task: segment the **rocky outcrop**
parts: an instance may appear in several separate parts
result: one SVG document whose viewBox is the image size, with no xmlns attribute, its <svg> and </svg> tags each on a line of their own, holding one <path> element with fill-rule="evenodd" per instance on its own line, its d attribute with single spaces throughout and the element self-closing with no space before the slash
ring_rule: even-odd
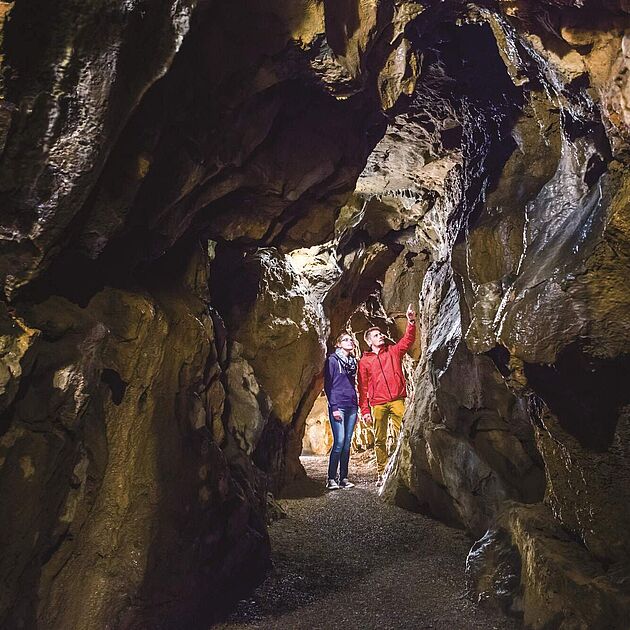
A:
<svg viewBox="0 0 630 630">
<path fill-rule="evenodd" d="M 316 401 L 306 420 L 302 445 L 302 453 L 306 455 L 327 455 L 333 444 L 333 438 L 328 417 L 328 405 L 325 397 L 320 396 Z"/>
<path fill-rule="evenodd" d="M 276 490 L 302 471 L 298 461 L 306 417 L 322 387 L 321 371 L 325 356 L 326 320 L 321 306 L 309 290 L 308 282 L 294 268 L 289 259 L 273 249 L 259 249 L 253 254 L 244 256 L 219 253 L 213 272 L 216 277 L 214 284 L 218 308 L 224 315 L 229 337 L 234 340 L 227 375 L 227 425 L 239 437 L 242 449 L 272 478 Z M 233 282 L 234 276 L 239 278 L 238 285 Z"/>
<path fill-rule="evenodd" d="M 252 580 L 266 564 L 266 534 L 257 497 L 259 481 L 251 466 L 247 476 L 232 473 L 220 446 L 208 400 L 215 388 L 217 354 L 212 320 L 208 315 L 202 278 L 178 278 L 172 285 L 165 281 L 155 293 L 108 288 L 96 294 L 84 309 L 56 296 L 12 316 L 14 329 L 23 331 L 17 342 L 24 350 L 13 376 L 21 378 L 18 390 L 6 389 L 5 409 L 13 420 L 3 433 L 0 489 L 7 508 L 2 514 L 2 571 L 11 587 L 2 591 L 3 624 L 7 627 L 88 628 L 97 627 L 141 627 L 165 623 L 194 623 L 222 605 L 212 594 L 223 581 Z M 191 263 L 190 277 L 209 264 L 202 251 Z M 228 546 L 227 562 L 217 554 Z"/>
<path fill-rule="evenodd" d="M 475 583 L 482 600 L 490 596 L 508 610 L 521 611 L 531 627 L 618 627 L 629 611 L 622 576 L 627 576 L 627 559 L 622 523 L 628 523 L 626 480 L 629 463 L 625 454 L 628 397 L 618 378 L 627 378 L 627 237 L 620 199 L 628 199 L 619 136 L 628 133 L 617 114 L 611 122 L 606 101 L 619 61 L 624 15 L 620 7 L 610 7 L 603 21 L 593 21 L 591 11 L 534 7 L 533 3 L 515 2 L 503 14 L 482 10 L 479 17 L 489 21 L 512 80 L 523 89 L 520 113 L 512 116 L 510 150 L 499 162 L 476 150 L 485 163 L 480 181 L 489 187 L 480 199 L 469 196 L 478 184 L 454 180 L 461 200 L 444 204 L 445 223 L 438 230 L 446 247 L 427 270 L 421 293 L 423 355 L 416 376 L 415 398 L 407 414 L 404 434 L 385 494 L 407 506 L 426 511 L 481 535 L 489 527 L 491 532 L 478 544 L 489 549 Z M 492 527 L 507 498 L 546 506 L 516 508 Z M 602 587 L 599 592 L 583 590 L 580 574 Z M 459 244 L 448 228 L 463 217 Z M 570 532 L 556 544 L 552 531 Z M 469 159 L 464 158 L 465 174 L 474 175 Z M 537 526 L 524 514 L 539 513 Z M 553 571 L 545 562 L 554 557 Z M 546 593 L 559 593 L 554 602 Z"/>
<path fill-rule="evenodd" d="M 93 2 L 73 8 L 60 4 L 39 3 L 28 8 L 11 4 L 3 26 L 3 64 L 5 80 L 3 85 L 2 150 L 0 197 L 3 209 L 2 232 L 5 249 L 2 259 L 1 273 L 4 290 L 9 293 L 39 274 L 64 245 L 68 234 L 82 222 L 81 211 L 127 121 L 148 89 L 167 72 L 188 31 L 195 2 L 166 1 L 153 4 L 150 11 L 136 3 L 116 2 L 108 4 Z M 125 180 L 141 180 L 148 166 L 147 158 L 138 157 L 137 162 L 129 167 Z"/>
<path fill-rule="evenodd" d="M 522 612 L 527 628 L 572 628 L 579 627 L 620 629 L 626 627 L 630 593 L 627 583 L 628 566 L 621 563 L 607 564 L 597 561 L 592 554 L 561 527 L 549 508 L 543 505 L 525 506 L 509 505 L 496 524 L 472 549 L 467 560 L 467 573 L 469 585 L 483 605 L 497 606 L 510 613 Z"/>
<path fill-rule="evenodd" d="M 488 31 L 480 24 L 467 31 L 443 32 L 451 47 L 475 44 L 480 57 L 471 54 L 465 71 L 475 73 L 474 64 L 484 65 L 485 85 L 467 85 L 461 66 L 444 51 L 438 51 L 418 84 L 416 154 L 426 144 L 426 184 L 420 169 L 409 183 L 412 192 L 402 198 L 412 210 L 427 205 L 404 253 L 405 259 L 418 260 L 418 268 L 410 288 L 420 293 L 420 345 L 422 353 L 415 377 L 415 392 L 407 411 L 403 435 L 384 494 L 405 505 L 428 512 L 481 535 L 493 521 L 506 497 L 530 502 L 542 499 L 545 478 L 524 401 L 513 395 L 490 356 L 475 356 L 463 338 L 471 319 L 465 298 L 471 255 L 479 255 L 487 266 L 487 255 L 468 250 L 474 231 L 461 246 L 456 241 L 471 223 L 472 211 L 482 209 L 491 170 L 510 154 L 510 131 L 522 96 L 514 93 Z M 394 297 L 404 286 L 392 265 L 382 294 Z M 430 113 L 430 123 L 420 117 L 421 103 Z M 461 83 L 463 93 L 454 93 L 450 81 Z M 502 102 L 509 105 L 501 109 L 496 104 Z"/>
</svg>

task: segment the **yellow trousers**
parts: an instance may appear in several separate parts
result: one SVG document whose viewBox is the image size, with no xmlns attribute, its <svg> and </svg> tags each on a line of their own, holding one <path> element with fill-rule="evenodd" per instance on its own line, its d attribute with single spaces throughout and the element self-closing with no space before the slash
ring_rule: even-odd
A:
<svg viewBox="0 0 630 630">
<path fill-rule="evenodd" d="M 399 399 L 393 401 L 372 407 L 372 415 L 374 423 L 375 443 L 375 448 L 377 463 L 377 470 L 379 475 L 383 474 L 388 461 L 387 442 L 389 420 L 391 420 L 391 433 L 395 444 L 397 441 L 405 409 L 404 400 Z"/>
</svg>

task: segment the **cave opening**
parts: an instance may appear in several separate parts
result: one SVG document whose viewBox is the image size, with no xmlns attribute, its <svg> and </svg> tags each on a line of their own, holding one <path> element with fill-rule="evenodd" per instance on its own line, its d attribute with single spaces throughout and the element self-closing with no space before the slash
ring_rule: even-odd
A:
<svg viewBox="0 0 630 630">
<path fill-rule="evenodd" d="M 271 312 L 285 298 L 281 292 L 301 293 L 309 318 L 329 351 L 334 336 L 346 326 L 362 331 L 369 323 L 394 322 L 387 313 L 403 313 L 408 303 L 417 303 L 428 268 L 440 264 L 448 239 L 460 239 L 465 225 L 478 211 L 484 192 L 516 145 L 508 132 L 522 103 L 522 94 L 510 81 L 489 25 L 474 21 L 457 27 L 446 21 L 431 33 L 411 22 L 412 51 L 422 51 L 422 76 L 408 96 L 402 95 L 383 121 L 368 121 L 367 139 L 380 127 L 377 137 L 370 139 L 363 166 L 352 192 L 334 218 L 333 232 L 321 232 L 331 239 L 310 244 L 299 240 L 302 220 L 298 211 L 305 199 L 284 211 L 277 226 L 259 230 L 264 245 L 243 233 L 243 215 L 262 201 L 264 214 L 274 204 L 270 188 L 238 190 L 207 206 L 192 229 L 207 233 L 218 241 L 211 265 L 213 303 L 234 340 L 251 334 L 263 321 L 273 329 L 273 317 L 256 303 L 262 292 L 278 296 L 276 304 L 270 299 L 267 306 Z M 316 368 L 299 398 L 289 395 L 294 407 L 269 412 L 270 421 L 256 438 L 262 440 L 253 453 L 258 465 L 273 478 L 272 485 L 277 492 L 301 470 L 297 459 L 313 405 L 321 406 L 321 375 Z M 274 334 L 281 343 L 281 332 L 270 332 L 266 341 L 245 349 L 245 361 L 260 361 L 259 354 L 265 346 L 273 353 Z M 300 101 L 298 109 L 308 128 L 314 110 L 328 107 L 325 99 Z M 445 223 L 438 217 L 446 194 L 461 195 Z M 260 310 L 256 324 L 242 325 L 252 307 Z M 465 180 L 456 180 L 461 163 L 465 164 Z M 302 239 L 318 239 L 317 232 L 302 232 Z M 453 191 L 443 189 L 449 177 L 453 177 Z M 218 232 L 219 227 L 231 234 L 229 241 Z M 273 470 L 284 457 L 285 470 Z M 294 352 L 315 351 L 307 344 Z M 277 321 L 287 315 L 280 306 Z M 276 384 L 288 379 L 275 374 Z M 267 379 L 269 390 L 279 389 Z"/>
<path fill-rule="evenodd" d="M 629 492 L 628 317 L 627 8 L 620 2 L 493 2 L 249 0 L 235 4 L 189 0 L 142 3 L 112 0 L 104 13 L 99 3 L 24 7 L 0 1 L 0 136 L 1 272 L 5 293 L 0 318 L 0 494 L 9 509 L 0 514 L 0 575 L 7 590 L 0 598 L 0 626 L 25 628 L 237 628 L 251 623 L 284 627 L 425 627 L 617 627 L 627 614 Z M 417 339 L 404 358 L 407 393 L 400 439 L 389 443 L 389 474 L 377 490 L 372 429 L 357 425 L 351 466 L 359 482 L 348 491 L 326 492 L 324 474 L 330 440 L 322 368 L 341 330 L 356 335 L 377 324 L 395 341 L 403 336 L 408 303 L 417 310 Z"/>
</svg>

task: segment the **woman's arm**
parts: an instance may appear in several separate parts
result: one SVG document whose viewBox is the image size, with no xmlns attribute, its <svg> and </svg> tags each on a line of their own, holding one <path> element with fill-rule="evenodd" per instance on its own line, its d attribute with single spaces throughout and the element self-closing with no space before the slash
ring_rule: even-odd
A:
<svg viewBox="0 0 630 630">
<path fill-rule="evenodd" d="M 324 389 L 329 405 L 333 410 L 337 410 L 338 407 L 335 395 L 334 383 L 335 377 L 339 370 L 337 361 L 331 354 L 326 361 L 324 375 Z"/>
</svg>

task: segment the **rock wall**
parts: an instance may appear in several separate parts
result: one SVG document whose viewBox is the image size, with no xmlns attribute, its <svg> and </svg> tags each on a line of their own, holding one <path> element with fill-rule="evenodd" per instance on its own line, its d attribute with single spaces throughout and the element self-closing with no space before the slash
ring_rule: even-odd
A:
<svg viewBox="0 0 630 630">
<path fill-rule="evenodd" d="M 264 523 L 268 491 L 303 473 L 298 461 L 305 418 L 319 391 L 327 323 L 312 290 L 284 254 L 294 248 L 318 245 L 333 237 L 335 220 L 386 125 L 383 111 L 413 89 L 418 61 L 403 32 L 422 7 L 385 2 L 343 4 L 277 1 L 230 6 L 204 2 L 101 2 L 22 5 L 1 2 L 0 169 L 2 316 L 2 397 L 0 490 L 3 502 L 1 575 L 7 585 L 0 600 L 0 624 L 4 627 L 204 627 L 236 596 L 264 574 L 269 557 Z"/>
<path fill-rule="evenodd" d="M 250 465 L 239 472 L 231 470 L 216 432 L 213 401 L 217 387 L 217 351 L 213 323 L 208 313 L 203 271 L 209 263 L 202 250 L 191 262 L 188 277 L 177 277 L 153 291 L 136 292 L 108 288 L 96 294 L 84 308 L 54 296 L 21 312 L 4 312 L 5 341 L 16 333 L 20 359 L 14 366 L 3 399 L 4 417 L 13 419 L 2 435 L 2 473 L 0 489 L 7 509 L 2 511 L 2 570 L 7 579 L 2 598 L 4 627 L 88 628 L 157 626 L 179 620 L 194 624 L 221 605 L 220 597 L 209 599 L 209 594 L 240 576 L 251 583 L 267 563 L 267 538 L 259 498 L 261 481 Z M 230 564 L 221 558 L 228 547 Z M 10 385 L 18 377 L 19 387 Z"/>
<path fill-rule="evenodd" d="M 328 455 L 332 446 L 334 441 L 328 417 L 328 406 L 325 396 L 320 396 L 316 401 L 306 421 L 302 446 L 302 453 L 305 455 Z"/>
<path fill-rule="evenodd" d="M 295 270 L 290 260 L 275 249 L 259 248 L 256 252 L 244 256 L 219 253 L 213 272 L 218 308 L 224 315 L 232 346 L 229 356 L 227 399 L 228 429 L 236 435 L 242 448 L 270 478 L 272 487 L 277 490 L 302 472 L 298 459 L 300 452 L 305 419 L 322 387 L 322 367 L 325 357 L 326 319 L 321 306 L 311 294 L 308 282 Z M 243 389 L 249 392 L 245 401 Z M 234 283 L 234 276 L 239 278 L 238 284 Z"/>
<path fill-rule="evenodd" d="M 522 612 L 529 627 L 623 627 L 628 610 L 627 581 L 629 559 L 622 528 L 629 521 L 626 480 L 630 463 L 625 452 L 629 395 L 620 380 L 628 377 L 627 175 L 625 146 L 628 130 L 619 73 L 629 15 L 619 6 L 573 9 L 514 2 L 502 14 L 480 9 L 479 17 L 490 24 L 509 75 L 522 92 L 520 110 L 496 136 L 510 150 L 503 161 L 492 161 L 497 143 L 483 156 L 484 142 L 474 142 L 474 156 L 463 143 L 464 178 L 475 176 L 475 159 L 484 159 L 480 198 L 469 196 L 479 184 L 454 180 L 459 196 L 445 202 L 437 230 L 447 249 L 434 253 L 420 292 L 423 355 L 416 376 L 415 397 L 407 413 L 404 435 L 384 494 L 401 504 L 428 512 L 480 535 L 490 530 L 480 542 L 485 553 L 471 552 L 472 590 L 505 609 Z M 488 120 L 475 132 L 477 121 L 462 121 L 478 137 L 493 126 Z M 504 575 L 506 552 L 510 589 L 498 578 L 490 587 L 491 576 Z M 538 506 L 507 508 L 506 499 Z M 618 112 L 611 117 L 610 98 L 616 98 Z M 473 567 L 482 556 L 485 572 Z"/>
</svg>

